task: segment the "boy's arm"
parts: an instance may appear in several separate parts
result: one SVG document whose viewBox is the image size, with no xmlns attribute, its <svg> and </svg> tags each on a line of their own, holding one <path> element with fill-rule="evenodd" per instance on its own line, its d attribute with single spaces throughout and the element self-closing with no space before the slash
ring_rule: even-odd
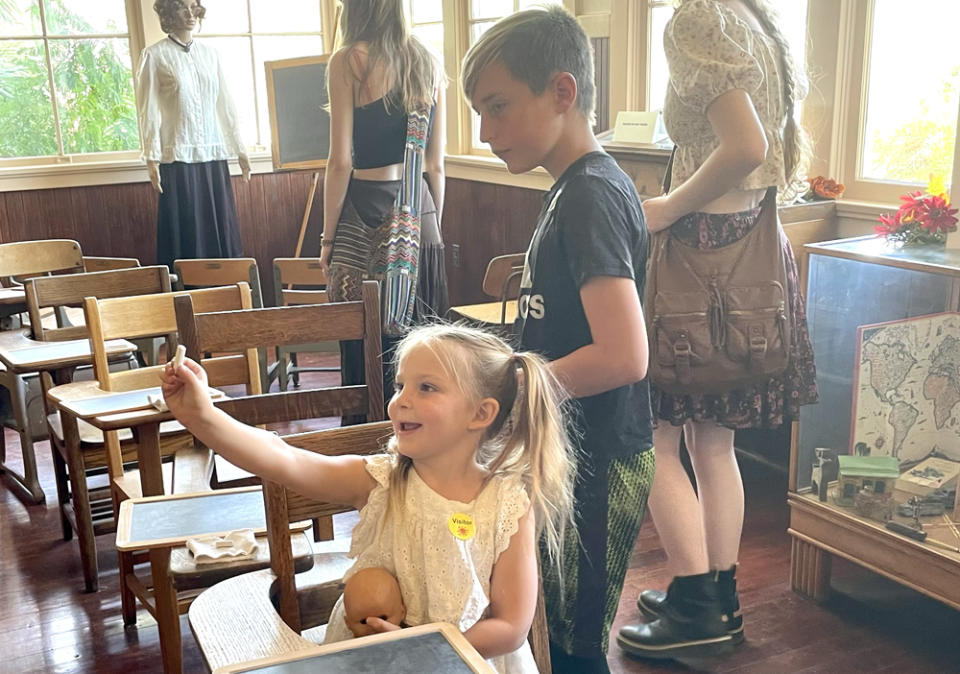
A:
<svg viewBox="0 0 960 674">
<path fill-rule="evenodd" d="M 550 363 L 554 373 L 572 397 L 579 398 L 594 395 L 639 381 L 646 376 L 648 360 L 648 343 L 642 308 L 634 280 L 626 277 L 596 276 L 586 281 L 580 290 L 580 297 L 591 332 L 592 342 Z"/>
</svg>

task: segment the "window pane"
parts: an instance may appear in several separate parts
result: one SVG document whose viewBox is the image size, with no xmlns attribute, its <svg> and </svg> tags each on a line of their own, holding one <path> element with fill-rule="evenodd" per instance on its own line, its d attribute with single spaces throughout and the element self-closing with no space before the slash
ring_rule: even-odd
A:
<svg viewBox="0 0 960 674">
<path fill-rule="evenodd" d="M 21 157 L 51 155 L 58 152 L 42 41 L 0 41 L 0 157 Z"/>
<path fill-rule="evenodd" d="M 650 33 L 650 63 L 648 76 L 649 88 L 649 110 L 657 110 L 662 109 L 669 80 L 669 70 L 663 48 L 663 33 L 666 25 L 673 13 L 673 9 L 668 6 L 657 6 L 652 9 Z"/>
<path fill-rule="evenodd" d="M 477 42 L 482 35 L 496 23 L 495 19 L 494 21 L 485 21 L 471 24 L 471 45 Z"/>
<path fill-rule="evenodd" d="M 259 113 L 260 145 L 270 145 L 271 139 L 266 89 L 266 83 L 264 62 L 269 61 L 304 56 L 324 54 L 321 36 L 288 36 L 286 37 L 255 37 L 254 42 L 256 62 L 256 75 Z M 257 138 L 251 136 L 244 139 L 246 143 L 253 144 Z"/>
<path fill-rule="evenodd" d="M 38 0 L 1 0 L 0 5 L 0 35 L 15 36 L 40 35 L 42 30 L 39 14 Z"/>
<path fill-rule="evenodd" d="M 287 0 L 281 4 L 274 0 L 251 0 L 250 4 L 254 31 L 260 33 L 293 32 L 321 32 L 321 19 L 320 0 Z M 230 0 L 231 6 L 243 4 L 235 0 Z M 232 11 L 237 13 L 238 7 Z"/>
<path fill-rule="evenodd" d="M 514 11 L 514 0 L 472 0 L 470 4 L 471 8 L 470 15 L 471 19 L 494 18 L 502 17 Z"/>
<path fill-rule="evenodd" d="M 438 22 L 442 21 L 442 0 L 410 0 L 410 7 L 411 19 L 414 24 L 423 23 Z"/>
<path fill-rule="evenodd" d="M 205 43 L 218 51 L 226 80 L 229 86 L 229 92 L 235 104 L 240 120 L 241 132 L 244 143 L 251 145 L 258 142 L 253 74 L 253 65 L 250 38 L 242 37 L 223 37 L 221 38 L 204 38 Z"/>
<path fill-rule="evenodd" d="M 199 29 L 199 34 L 216 34 L 247 33 L 250 29 L 249 19 L 246 0 L 203 0 L 203 5 L 207 11 L 204 19 Z"/>
<path fill-rule="evenodd" d="M 66 154 L 131 150 L 140 148 L 135 106 L 128 40 L 114 39 L 53 40 L 49 42 L 64 150 Z"/>
<path fill-rule="evenodd" d="M 926 184 L 932 172 L 949 181 L 952 169 L 958 104 L 960 100 L 960 53 L 957 49 L 955 32 L 960 20 L 960 4 L 931 0 L 916 0 L 910 4 L 909 26 L 905 22 L 902 3 L 891 0 L 875 0 L 870 50 L 870 65 L 861 173 L 863 178 Z M 922 39 L 909 39 L 909 48 L 904 48 L 904 32 L 917 25 L 923 25 Z"/>
<path fill-rule="evenodd" d="M 427 24 L 413 27 L 413 32 L 442 62 L 443 56 L 443 43 L 444 31 L 443 24 Z"/>
<path fill-rule="evenodd" d="M 102 34 L 106 33 L 123 34 L 128 33 L 125 8 L 123 0 L 101 0 L 94 2 L 87 0 L 43 0 L 48 34 L 57 35 Z"/>
<path fill-rule="evenodd" d="M 551 5 L 562 5 L 562 0 L 518 0 L 518 10 L 523 10 L 538 6 Z"/>
</svg>

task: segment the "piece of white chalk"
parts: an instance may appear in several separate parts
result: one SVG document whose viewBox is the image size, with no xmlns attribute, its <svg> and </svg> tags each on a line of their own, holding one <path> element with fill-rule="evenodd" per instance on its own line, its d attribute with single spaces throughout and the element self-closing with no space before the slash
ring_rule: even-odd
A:
<svg viewBox="0 0 960 674">
<path fill-rule="evenodd" d="M 183 364 L 186 354 L 186 350 L 185 345 L 179 344 L 176 349 L 175 355 L 172 360 L 174 370 L 176 370 Z"/>
</svg>

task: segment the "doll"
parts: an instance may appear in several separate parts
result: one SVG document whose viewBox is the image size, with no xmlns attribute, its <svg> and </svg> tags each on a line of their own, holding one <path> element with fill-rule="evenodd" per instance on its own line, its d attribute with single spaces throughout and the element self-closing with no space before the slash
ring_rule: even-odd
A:
<svg viewBox="0 0 960 674">
<path fill-rule="evenodd" d="M 227 159 L 237 156 L 245 180 L 249 180 L 250 166 L 239 130 L 239 122 L 216 49 L 193 40 L 193 32 L 207 11 L 198 0 L 157 0 L 153 6 L 168 37 L 143 50 L 137 78 L 138 108 L 145 159 L 151 184 L 158 193 L 157 258 L 159 263 L 170 265 L 177 258 L 238 257 L 243 253 Z"/>
</svg>

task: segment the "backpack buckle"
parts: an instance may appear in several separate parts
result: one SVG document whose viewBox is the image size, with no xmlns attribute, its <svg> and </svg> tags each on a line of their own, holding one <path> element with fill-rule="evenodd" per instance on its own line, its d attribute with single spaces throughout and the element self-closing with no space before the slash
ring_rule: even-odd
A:
<svg viewBox="0 0 960 674">
<path fill-rule="evenodd" d="M 768 341 L 764 333 L 763 327 L 758 324 L 752 324 L 749 329 L 749 362 L 748 366 L 750 370 L 759 371 L 762 367 L 763 362 L 765 358 L 768 346 Z"/>
<path fill-rule="evenodd" d="M 686 331 L 682 331 L 678 333 L 678 337 L 673 346 L 674 361 L 677 380 L 679 383 L 686 384 L 691 381 L 691 357 L 692 351 L 688 335 Z"/>
</svg>

